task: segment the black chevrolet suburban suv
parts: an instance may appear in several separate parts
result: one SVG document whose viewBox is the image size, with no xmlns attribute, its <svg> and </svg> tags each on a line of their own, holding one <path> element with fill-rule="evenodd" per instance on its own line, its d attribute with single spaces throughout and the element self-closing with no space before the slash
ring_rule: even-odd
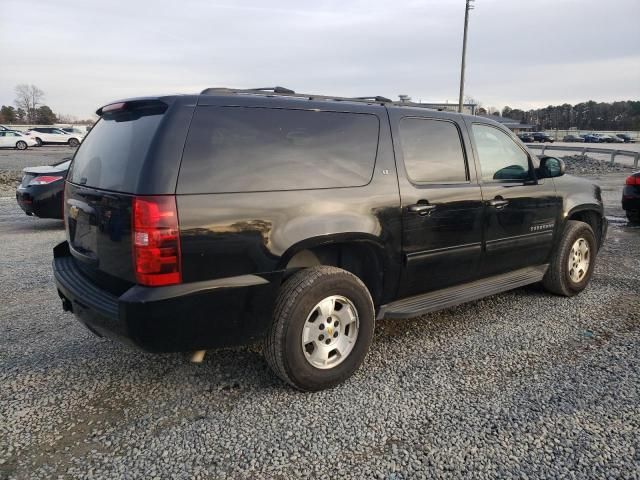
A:
<svg viewBox="0 0 640 480">
<path fill-rule="evenodd" d="M 263 340 L 265 358 L 278 376 L 301 390 L 319 390 L 343 382 L 360 366 L 372 342 L 375 319 L 412 317 L 536 282 L 555 294 L 571 296 L 586 288 L 607 229 L 599 187 L 566 174 L 561 159 L 534 156 L 513 133 L 490 119 L 394 103 L 382 97 L 350 99 L 300 94 L 278 87 L 266 90 L 207 89 L 200 94 L 136 98 L 109 104 L 96 111 L 100 118 L 74 156 L 65 185 L 64 214 L 67 240 L 54 248 L 53 270 L 62 305 L 96 334 L 116 338 L 151 352 L 190 352 Z"/>
</svg>

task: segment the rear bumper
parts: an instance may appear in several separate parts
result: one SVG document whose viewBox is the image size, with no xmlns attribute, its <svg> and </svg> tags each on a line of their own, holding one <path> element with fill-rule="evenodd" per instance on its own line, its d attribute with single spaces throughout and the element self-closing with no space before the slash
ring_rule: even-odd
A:
<svg viewBox="0 0 640 480">
<path fill-rule="evenodd" d="M 244 344 L 263 336 L 271 320 L 271 313 L 277 292 L 277 282 L 268 280 L 261 276 L 247 275 L 209 281 L 163 287 L 146 287 L 135 285 L 118 297 L 100 288 L 83 274 L 70 254 L 67 242 L 63 242 L 54 248 L 53 271 L 56 285 L 65 310 L 72 311 L 81 323 L 98 335 L 114 338 L 147 351 L 158 352 L 178 352 Z"/>
<path fill-rule="evenodd" d="M 626 185 L 623 189 L 622 200 L 622 208 L 627 211 L 640 211 L 640 186 L 632 185 Z"/>
<path fill-rule="evenodd" d="M 35 215 L 41 218 L 45 218 L 62 219 L 62 211 L 63 191 L 61 186 L 56 184 L 36 186 L 25 187 L 19 186 L 16 190 L 16 200 L 21 209 L 28 215 Z"/>
</svg>

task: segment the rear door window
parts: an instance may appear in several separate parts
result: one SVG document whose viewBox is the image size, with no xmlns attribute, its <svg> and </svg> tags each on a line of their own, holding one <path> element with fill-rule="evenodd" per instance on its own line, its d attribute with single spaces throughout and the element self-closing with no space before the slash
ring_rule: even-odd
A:
<svg viewBox="0 0 640 480">
<path fill-rule="evenodd" d="M 178 193 L 219 193 L 310 189 L 364 186 L 371 180 L 378 145 L 379 121 L 377 116 L 369 114 L 283 109 L 240 107 L 206 107 L 197 107 L 189 132 L 181 166 L 178 188 Z"/>
<path fill-rule="evenodd" d="M 73 160 L 68 178 L 73 183 L 101 189 L 130 193 L 134 193 L 140 179 L 141 171 L 154 136 L 162 120 L 167 105 L 158 102 L 154 104 L 143 105 L 121 112 L 104 115 L 95 125 L 81 144 Z"/>
<path fill-rule="evenodd" d="M 402 119 L 399 125 L 400 137 L 405 167 L 409 178 L 415 183 L 459 183 L 468 181 L 467 168 L 459 131 L 456 125 L 451 121 L 407 117 Z"/>
</svg>

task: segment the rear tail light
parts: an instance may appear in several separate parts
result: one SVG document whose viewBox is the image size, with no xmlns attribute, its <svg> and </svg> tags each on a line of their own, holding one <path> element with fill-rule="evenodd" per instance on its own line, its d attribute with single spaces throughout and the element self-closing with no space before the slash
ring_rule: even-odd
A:
<svg viewBox="0 0 640 480">
<path fill-rule="evenodd" d="M 626 178 L 626 185 L 636 185 L 640 186 L 640 175 L 635 175 L 637 176 L 632 175 Z"/>
<path fill-rule="evenodd" d="M 150 286 L 161 286 L 181 283 L 181 272 L 180 243 L 176 200 L 175 196 L 142 196 L 133 199 L 132 229 L 133 260 L 136 279 L 139 284 Z"/>
<path fill-rule="evenodd" d="M 52 183 L 56 181 L 61 180 L 65 177 L 61 176 L 50 176 L 42 175 L 44 176 L 40 176 L 36 177 L 30 181 L 28 185 L 44 185 Z"/>
</svg>

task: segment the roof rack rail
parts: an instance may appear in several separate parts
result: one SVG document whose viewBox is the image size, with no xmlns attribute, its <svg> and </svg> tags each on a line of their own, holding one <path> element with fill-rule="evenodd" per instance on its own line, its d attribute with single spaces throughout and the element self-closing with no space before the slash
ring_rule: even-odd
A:
<svg viewBox="0 0 640 480">
<path fill-rule="evenodd" d="M 223 87 L 215 87 L 207 88 L 201 91 L 201 95 L 213 94 L 211 95 L 238 94 L 257 94 L 264 93 L 269 96 L 275 96 L 279 95 L 310 100 L 322 100 L 347 101 L 373 103 L 393 103 L 390 99 L 380 96 L 358 97 L 345 97 L 321 95 L 296 93 L 292 90 L 283 87 L 277 86 L 275 87 L 256 88 L 246 89 L 242 89 Z"/>
<path fill-rule="evenodd" d="M 356 100 L 367 100 L 374 101 L 377 103 L 393 103 L 392 100 L 382 96 L 372 96 L 368 97 L 364 96 L 366 97 L 354 97 L 351 99 Z"/>
<path fill-rule="evenodd" d="M 204 89 L 200 94 L 218 93 L 222 92 L 235 93 L 247 93 L 268 92 L 272 92 L 276 94 L 296 94 L 293 90 L 283 87 L 279 86 L 273 87 L 264 87 L 244 89 L 239 89 L 223 87 L 215 87 Z"/>
<path fill-rule="evenodd" d="M 391 101 L 392 105 L 397 106 L 414 107 L 418 108 L 422 108 L 431 110 L 444 111 L 444 109 L 442 108 L 434 108 L 434 107 L 427 104 L 413 102 L 397 101 Z"/>
</svg>

